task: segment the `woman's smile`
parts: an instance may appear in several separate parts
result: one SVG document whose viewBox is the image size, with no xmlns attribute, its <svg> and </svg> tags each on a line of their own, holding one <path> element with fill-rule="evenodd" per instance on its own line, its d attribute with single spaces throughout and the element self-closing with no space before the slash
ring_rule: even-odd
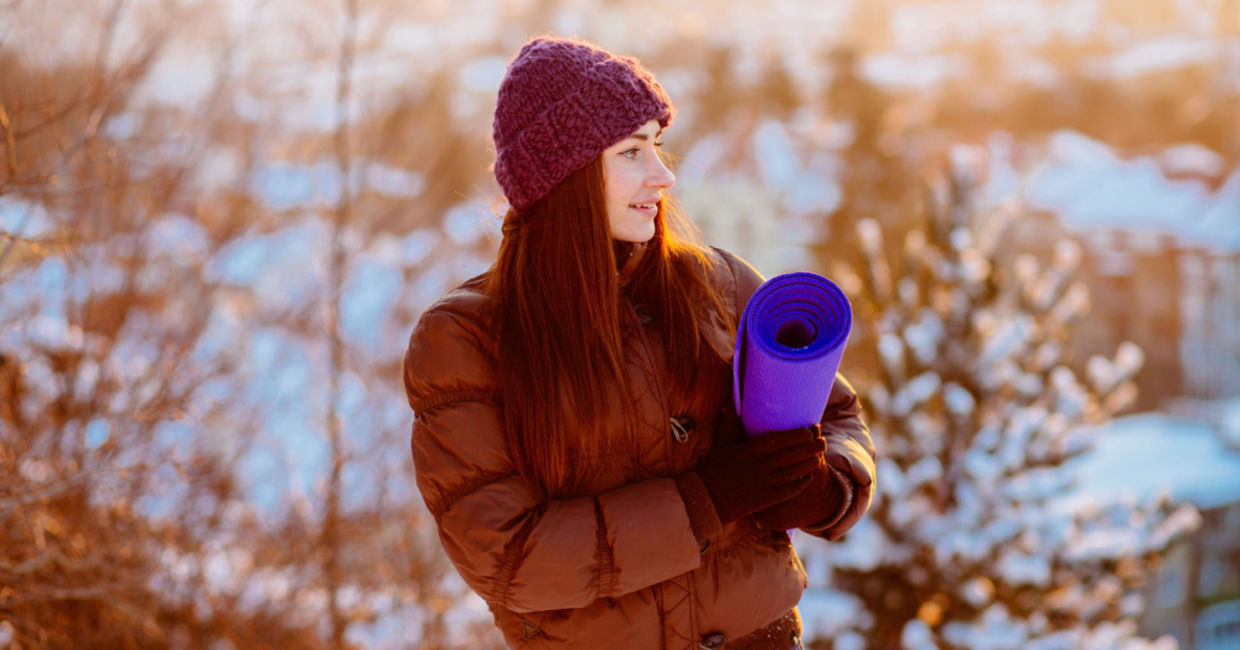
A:
<svg viewBox="0 0 1240 650">
<path fill-rule="evenodd" d="M 645 216 L 653 219 L 657 216 L 658 206 L 658 199 L 647 202 L 632 204 L 629 205 L 630 209 L 640 213 Z"/>
</svg>

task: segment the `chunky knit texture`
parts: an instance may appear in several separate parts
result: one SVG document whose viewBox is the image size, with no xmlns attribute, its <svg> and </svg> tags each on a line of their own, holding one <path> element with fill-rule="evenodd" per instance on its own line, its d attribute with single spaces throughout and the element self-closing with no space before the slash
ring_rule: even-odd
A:
<svg viewBox="0 0 1240 650">
<path fill-rule="evenodd" d="M 571 174 L 654 118 L 665 128 L 675 115 L 672 103 L 653 75 L 634 58 L 613 55 L 589 43 L 579 40 L 543 37 L 529 41 L 511 62 L 499 89 L 493 125 L 493 137 L 497 154 L 493 172 L 510 205 L 520 210 L 530 207 Z"/>
</svg>

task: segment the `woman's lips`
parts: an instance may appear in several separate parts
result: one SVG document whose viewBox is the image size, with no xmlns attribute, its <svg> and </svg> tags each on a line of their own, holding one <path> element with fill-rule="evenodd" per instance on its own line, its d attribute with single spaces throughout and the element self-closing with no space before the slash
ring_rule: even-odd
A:
<svg viewBox="0 0 1240 650">
<path fill-rule="evenodd" d="M 658 205 L 656 201 L 651 203 L 646 203 L 630 204 L 628 207 L 645 215 L 652 218 L 657 215 Z"/>
</svg>

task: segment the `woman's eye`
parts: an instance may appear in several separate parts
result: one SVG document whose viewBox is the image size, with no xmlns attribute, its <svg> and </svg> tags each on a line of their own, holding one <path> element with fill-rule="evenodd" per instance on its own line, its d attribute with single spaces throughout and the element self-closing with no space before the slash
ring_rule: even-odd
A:
<svg viewBox="0 0 1240 650">
<path fill-rule="evenodd" d="M 627 158 L 633 158 L 638 154 L 639 149 L 635 147 L 626 150 L 621 153 L 621 155 Z"/>
</svg>

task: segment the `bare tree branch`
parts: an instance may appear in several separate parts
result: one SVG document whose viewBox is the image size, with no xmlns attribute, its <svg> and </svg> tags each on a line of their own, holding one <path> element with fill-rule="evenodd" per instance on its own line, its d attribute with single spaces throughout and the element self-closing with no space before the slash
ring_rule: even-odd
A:
<svg viewBox="0 0 1240 650">
<path fill-rule="evenodd" d="M 0 101 L 0 125 L 3 129 L 6 149 L 6 163 L 11 177 L 16 177 L 17 173 L 16 143 L 9 116 L 2 101 Z"/>
<path fill-rule="evenodd" d="M 341 192 L 336 211 L 331 243 L 328 318 L 327 327 L 330 350 L 330 364 L 329 373 L 330 391 L 327 415 L 327 429 L 331 454 L 331 465 L 326 497 L 323 539 L 327 559 L 325 569 L 331 625 L 331 646 L 338 649 L 344 648 L 344 634 L 348 623 L 338 601 L 341 584 L 340 557 L 342 542 L 340 503 L 341 477 L 346 460 L 342 445 L 339 407 L 341 376 L 343 372 L 344 348 L 340 334 L 341 296 L 345 268 L 344 231 L 352 213 L 352 154 L 349 141 L 350 118 L 348 108 L 350 98 L 358 13 L 356 0 L 344 0 L 345 22 L 338 65 L 338 79 L 336 97 L 336 129 L 334 135 L 334 147 L 341 180 Z"/>
</svg>

